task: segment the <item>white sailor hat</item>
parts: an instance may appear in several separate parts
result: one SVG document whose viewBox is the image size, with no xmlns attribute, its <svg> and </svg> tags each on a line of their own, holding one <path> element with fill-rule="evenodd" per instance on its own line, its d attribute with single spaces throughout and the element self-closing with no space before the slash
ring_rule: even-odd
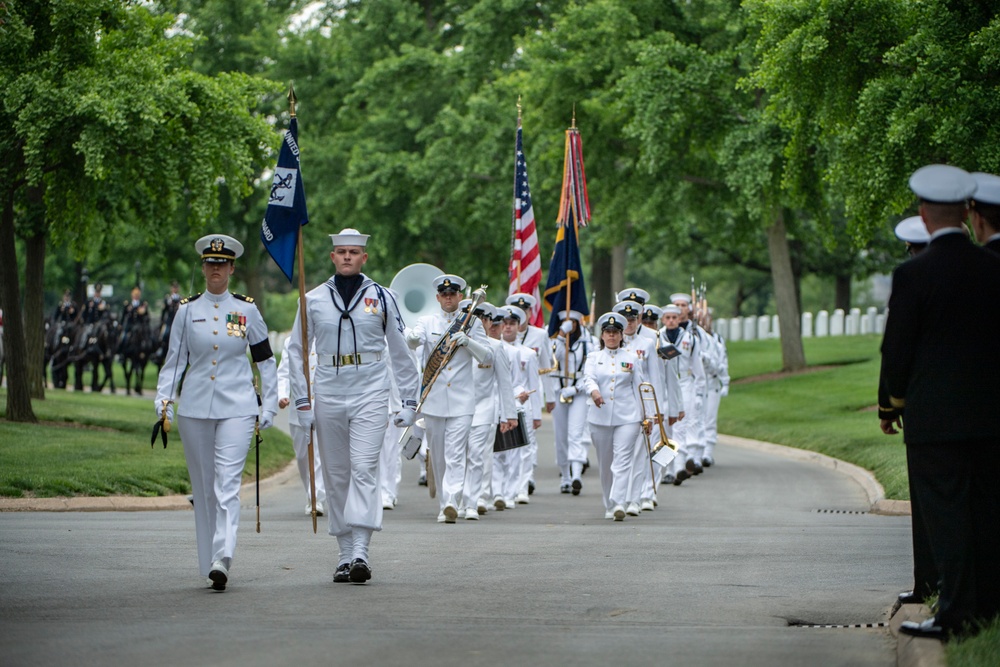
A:
<svg viewBox="0 0 1000 667">
<path fill-rule="evenodd" d="M 482 301 L 474 310 L 474 314 L 478 316 L 485 316 L 493 319 L 496 314 L 496 310 L 493 305 Z M 467 312 L 472 303 L 472 299 L 463 299 L 459 304 L 459 309 L 463 312 Z"/>
<path fill-rule="evenodd" d="M 201 237 L 195 244 L 195 248 L 204 263 L 220 263 L 234 260 L 242 256 L 244 249 L 243 245 L 231 236 L 220 234 L 212 234 Z"/>
<path fill-rule="evenodd" d="M 609 312 L 601 316 L 598 320 L 598 328 L 602 331 L 612 329 L 623 331 L 626 325 L 626 320 L 621 314 L 614 312 Z"/>
<path fill-rule="evenodd" d="M 666 314 L 676 315 L 680 315 L 681 311 L 679 307 L 672 304 L 667 305 L 663 306 L 662 311 L 662 315 L 668 315 Z"/>
<path fill-rule="evenodd" d="M 982 172 L 975 172 L 971 174 L 977 185 L 973 198 L 975 202 L 989 205 L 1000 206 L 1000 176 Z"/>
<path fill-rule="evenodd" d="M 650 304 L 646 304 L 642 312 L 642 319 L 658 321 L 664 312 L 660 307 Z"/>
<path fill-rule="evenodd" d="M 536 303 L 536 299 L 531 294 L 523 293 L 515 293 L 508 296 L 505 301 L 506 305 L 513 305 L 526 311 L 532 309 Z"/>
<path fill-rule="evenodd" d="M 633 301 L 643 305 L 649 300 L 649 294 L 644 290 L 637 288 L 629 288 L 618 293 L 617 298 L 619 302 L 624 301 Z"/>
<path fill-rule="evenodd" d="M 510 318 L 515 319 L 520 323 L 526 322 L 526 312 L 517 306 L 511 305 L 507 305 L 498 308 L 497 310 L 498 314 L 502 314 L 505 319 Z"/>
<path fill-rule="evenodd" d="M 909 180 L 909 187 L 921 200 L 933 203 L 940 203 L 945 204 L 966 202 L 972 196 L 976 189 L 976 181 L 968 172 L 954 166 L 938 164 L 923 166 L 913 173 Z"/>
<path fill-rule="evenodd" d="M 642 309 L 642 305 L 634 301 L 627 300 L 625 301 L 621 301 L 615 304 L 612 310 L 625 316 L 626 318 L 631 319 L 637 318 L 641 316 Z"/>
<path fill-rule="evenodd" d="M 450 274 L 444 274 L 434 279 L 433 284 L 438 293 L 451 292 L 458 292 L 463 291 L 466 287 L 466 281 L 458 276 Z"/>
<path fill-rule="evenodd" d="M 574 310 L 569 310 L 568 315 L 569 319 L 572 319 L 582 323 L 583 317 L 582 313 Z M 556 313 L 560 321 L 567 319 L 567 311 L 563 310 Z"/>
<path fill-rule="evenodd" d="M 370 236 L 366 234 L 361 234 L 358 230 L 351 228 L 342 229 L 339 233 L 329 235 L 334 247 L 339 246 L 356 246 L 365 247 Z"/>
<path fill-rule="evenodd" d="M 929 244 L 930 236 L 921 216 L 911 216 L 900 221 L 895 227 L 895 235 L 902 241 L 912 244 Z"/>
<path fill-rule="evenodd" d="M 691 302 L 691 298 L 690 294 L 684 293 L 673 293 L 670 298 L 672 303 L 679 301 L 683 301 L 689 305 Z"/>
</svg>

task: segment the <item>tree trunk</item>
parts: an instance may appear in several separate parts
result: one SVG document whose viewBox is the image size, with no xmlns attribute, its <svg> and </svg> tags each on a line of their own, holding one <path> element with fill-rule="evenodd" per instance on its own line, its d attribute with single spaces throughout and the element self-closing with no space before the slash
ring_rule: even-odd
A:
<svg viewBox="0 0 1000 667">
<path fill-rule="evenodd" d="M 590 287 L 592 295 L 596 292 L 595 303 L 591 317 L 593 322 L 604 313 L 610 311 L 615 301 L 611 293 L 612 275 L 612 256 L 609 250 L 603 248 L 593 247 L 591 254 L 591 278 Z"/>
<path fill-rule="evenodd" d="M 13 194 L 8 191 L 0 218 L 0 306 L 4 311 L 4 343 L 7 372 L 7 391 L 6 416 L 9 421 L 22 422 L 37 422 L 31 403 L 27 371 L 23 321 L 20 305 L 20 291 L 15 244 Z"/>
<path fill-rule="evenodd" d="M 801 334 L 800 311 L 796 296 L 795 278 L 793 272 L 787 235 L 782 211 L 778 209 L 774 214 L 773 224 L 767 229 L 769 255 L 774 292 L 778 312 L 783 364 L 783 371 L 795 371 L 805 368 L 806 364 Z"/>
<path fill-rule="evenodd" d="M 836 283 L 835 290 L 835 308 L 843 309 L 845 313 L 850 312 L 851 304 L 851 289 L 852 277 L 849 275 L 838 275 L 835 279 Z"/>
<path fill-rule="evenodd" d="M 44 272 L 46 245 L 46 234 L 42 231 L 26 239 L 25 295 L 24 302 L 24 333 L 27 356 L 27 368 L 29 389 L 31 397 L 37 399 L 45 399 L 44 336 Z"/>
</svg>

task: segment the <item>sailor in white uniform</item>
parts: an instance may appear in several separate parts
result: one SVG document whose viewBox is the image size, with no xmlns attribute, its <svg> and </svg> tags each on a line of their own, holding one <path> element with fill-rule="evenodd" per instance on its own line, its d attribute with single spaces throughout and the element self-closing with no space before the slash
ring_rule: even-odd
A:
<svg viewBox="0 0 1000 667">
<path fill-rule="evenodd" d="M 725 341 L 719 333 L 713 330 L 713 320 L 710 311 L 705 321 L 705 329 L 714 348 L 714 363 L 711 372 L 707 374 L 707 393 L 704 411 L 705 449 L 702 459 L 702 465 L 706 468 L 715 464 L 714 451 L 718 436 L 718 415 L 721 398 L 728 395 L 730 380 L 728 369 L 728 355 Z"/>
<path fill-rule="evenodd" d="M 214 590 L 225 590 L 235 552 L 240 514 L 240 491 L 242 475 L 258 417 L 260 429 L 270 428 L 277 410 L 276 366 L 269 344 L 267 327 L 252 298 L 228 292 L 229 280 L 234 271 L 234 261 L 243 254 L 243 246 L 230 236 L 218 234 L 202 237 L 195 246 L 202 259 L 202 272 L 206 280 L 206 292 L 182 300 L 178 309 L 163 366 L 157 379 L 156 415 L 173 418 L 172 402 L 178 400 L 178 424 L 192 487 L 200 574 L 208 577 Z M 247 357 L 248 347 L 261 377 L 262 407 L 260 414 L 250 361 Z M 174 392 L 183 374 L 183 396 Z"/>
<path fill-rule="evenodd" d="M 693 466 L 692 474 L 696 475 L 704 472 L 702 463 L 706 446 L 705 413 L 708 391 L 708 377 L 717 372 L 716 347 L 708 333 L 698 322 L 702 315 L 693 309 L 690 296 L 684 292 L 672 295 L 675 304 L 681 309 L 680 326 L 692 334 L 695 351 L 700 355 L 703 374 L 700 378 L 696 378 L 697 388 L 696 418 L 689 426 L 689 436 L 694 433 L 694 444 L 689 444 L 688 448 L 689 460 Z"/>
<path fill-rule="evenodd" d="M 368 257 L 365 248 L 369 237 L 351 228 L 330 236 L 334 245 L 331 257 L 337 273 L 323 284 L 308 292 L 299 307 L 306 310 L 308 344 L 315 347 L 317 364 L 314 385 L 315 416 L 311 408 L 302 363 L 301 316 L 296 317 L 289 343 L 291 389 L 301 426 L 308 428 L 315 424 L 327 494 L 330 534 L 338 538 L 339 558 L 333 581 L 363 583 L 371 578 L 369 547 L 373 531 L 381 531 L 383 514 L 379 481 L 379 458 L 388 421 L 390 382 L 387 354 L 392 360 L 392 371 L 399 390 L 403 406 L 393 420 L 398 427 L 414 424 L 419 379 L 406 346 L 403 321 L 393 292 L 380 286 L 361 272 Z"/>
<path fill-rule="evenodd" d="M 678 485 L 695 473 L 694 460 L 696 448 L 700 451 L 697 441 L 700 429 L 699 418 L 701 406 L 700 397 L 704 393 L 705 376 L 700 349 L 693 334 L 680 325 L 681 309 L 677 306 L 672 304 L 663 307 L 664 328 L 660 332 L 660 347 L 671 346 L 681 353 L 677 358 L 679 378 L 684 400 L 684 418 L 673 425 L 673 437 L 678 445 L 678 453 L 664 477 L 664 481 Z"/>
<path fill-rule="evenodd" d="M 440 361 L 440 355 L 433 354 L 440 343 L 458 345 L 451 359 L 441 365 L 437 378 L 424 399 L 421 410 L 432 469 L 435 479 L 439 502 L 438 523 L 455 523 L 459 508 L 463 502 L 468 439 L 476 404 L 473 366 L 492 362 L 492 351 L 479 318 L 472 316 L 467 333 L 461 329 L 464 318 L 458 308 L 466 282 L 458 276 L 446 274 L 436 277 L 433 282 L 441 308 L 437 313 L 421 317 L 406 335 L 406 342 L 425 366 L 425 384 L 428 365 Z"/>
<path fill-rule="evenodd" d="M 543 376 L 555 369 L 552 354 L 552 342 L 549 338 L 547 330 L 530 324 L 531 311 L 537 302 L 532 295 L 525 293 L 513 293 L 506 298 L 506 305 L 512 305 L 522 310 L 527 316 L 520 325 L 518 340 L 521 345 L 533 350 L 538 357 L 538 367 L 540 375 L 541 398 L 544 402 L 546 411 L 552 414 L 557 396 L 554 382 Z M 534 474 L 537 463 L 538 444 L 534 431 L 540 426 L 528 430 L 529 445 L 519 449 L 525 458 L 517 499 L 517 503 L 526 504 L 530 501 L 528 497 L 534 492 L 535 486 Z"/>
<path fill-rule="evenodd" d="M 601 342 L 600 349 L 588 355 L 584 373 L 584 386 L 593 403 L 588 415 L 592 439 L 598 458 L 606 518 L 622 521 L 626 514 L 625 507 L 629 490 L 636 438 L 640 435 L 642 416 L 638 387 L 645 379 L 640 358 L 636 353 L 620 347 L 626 320 L 621 314 L 611 312 L 601 316 L 598 321 Z"/>
<path fill-rule="evenodd" d="M 673 440 L 673 426 L 684 417 L 684 401 L 679 379 L 678 361 L 676 357 L 667 359 L 661 353 L 662 343 L 658 333 L 664 309 L 647 303 L 643 308 L 642 321 L 643 327 L 653 335 L 657 345 L 657 355 L 661 368 L 661 376 L 665 385 L 664 392 L 657 390 L 657 401 L 662 414 L 666 400 L 666 412 L 660 416 L 663 423 L 663 432 Z M 646 511 L 651 503 L 654 507 L 658 504 L 653 483 L 646 474 L 643 478 L 642 509 Z M 654 459 L 654 479 L 658 482 L 662 479 L 664 472 L 662 466 Z M 662 440 L 659 428 L 654 428 L 650 436 L 653 448 Z"/>
<path fill-rule="evenodd" d="M 311 434 L 310 430 L 302 428 L 298 419 L 298 411 L 293 408 L 288 415 L 288 422 L 298 469 L 306 496 L 305 515 L 312 516 L 312 495 L 308 457 L 308 445 Z M 277 368 L 278 400 L 278 409 L 285 409 L 290 402 L 289 361 L 288 349 L 289 339 L 286 338 L 283 345 L 283 354 Z M 325 511 L 326 494 L 318 450 L 314 442 L 313 465 L 313 478 L 315 486 L 316 507 L 317 515 L 322 516 Z M 310 350 L 310 384 L 315 376 L 316 358 L 315 350 Z"/>
<path fill-rule="evenodd" d="M 499 339 L 488 335 L 487 341 L 493 352 L 492 360 L 487 363 L 477 363 L 473 369 L 475 384 L 476 406 L 469 437 L 462 514 L 469 520 L 475 520 L 488 511 L 484 495 L 484 485 L 488 486 L 489 479 L 487 475 L 492 473 L 493 446 L 498 424 L 501 432 L 506 432 L 517 426 L 517 414 L 512 390 L 510 361 Z M 487 334 L 493 327 L 493 319 L 496 315 L 496 308 L 491 304 L 485 302 L 476 307 L 473 314 L 479 318 Z M 460 310 L 466 313 L 473 302 L 469 299 L 461 301 Z"/>
<path fill-rule="evenodd" d="M 588 402 L 583 387 L 583 370 L 588 354 L 597 349 L 598 345 L 588 329 L 582 326 L 583 317 L 581 313 L 571 310 L 558 312 L 561 321 L 559 332 L 553 343 L 554 364 L 559 368 L 552 377 L 558 384 L 558 399 L 553 412 L 553 423 L 555 439 L 556 461 L 560 471 L 560 492 L 579 495 L 582 489 L 582 471 L 587 458 L 587 446 L 586 439 Z"/>
</svg>

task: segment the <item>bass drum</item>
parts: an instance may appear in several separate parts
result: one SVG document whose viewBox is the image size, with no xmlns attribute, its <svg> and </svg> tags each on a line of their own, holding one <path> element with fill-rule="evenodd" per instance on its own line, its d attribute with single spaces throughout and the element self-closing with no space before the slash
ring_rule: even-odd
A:
<svg viewBox="0 0 1000 667">
<path fill-rule="evenodd" d="M 528 434 L 524 412 L 518 412 L 518 423 L 516 427 L 502 434 L 499 425 L 497 425 L 494 444 L 494 452 L 501 452 L 522 447 L 528 444 Z"/>
</svg>

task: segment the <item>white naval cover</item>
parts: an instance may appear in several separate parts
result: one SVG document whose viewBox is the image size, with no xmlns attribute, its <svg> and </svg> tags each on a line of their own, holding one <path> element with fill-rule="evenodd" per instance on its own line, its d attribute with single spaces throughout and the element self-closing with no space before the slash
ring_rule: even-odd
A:
<svg viewBox="0 0 1000 667">
<path fill-rule="evenodd" d="M 538 369 L 544 369 L 552 368 L 555 364 L 552 355 L 552 341 L 548 335 L 547 330 L 530 324 L 526 330 L 518 333 L 517 341 L 524 346 L 533 350 L 538 357 Z M 556 401 L 558 397 L 557 390 L 557 381 L 552 378 L 542 376 L 540 383 L 542 396 L 540 397 L 546 404 Z"/>
<path fill-rule="evenodd" d="M 341 395 L 360 394 L 370 390 L 390 390 L 389 368 L 385 356 L 388 351 L 403 404 L 415 408 L 419 386 L 419 380 L 403 335 L 404 327 L 394 292 L 378 285 L 362 273 L 363 280 L 350 304 L 345 304 L 333 284 L 334 277 L 305 294 L 308 331 L 307 337 L 318 358 L 313 387 L 314 395 Z M 297 409 L 308 405 L 305 378 L 302 370 L 301 318 L 297 313 L 289 341 L 289 370 L 292 396 Z M 322 360 L 338 356 L 361 354 L 361 363 L 341 366 L 325 365 Z M 344 319 L 342 312 L 349 312 L 349 319 Z"/>
<path fill-rule="evenodd" d="M 501 341 L 488 337 L 488 342 L 493 351 L 493 359 L 489 362 L 476 364 L 472 370 L 475 379 L 476 405 L 472 426 L 494 426 L 502 420 L 516 419 L 517 415 L 511 381 L 511 361 Z"/>
<path fill-rule="evenodd" d="M 475 414 L 476 404 L 475 386 L 472 370 L 477 363 L 492 363 L 492 350 L 481 322 L 475 316 L 468 336 L 491 351 L 489 358 L 477 362 L 467 347 L 459 347 L 449 362 L 441 371 L 426 398 L 421 409 L 421 414 L 439 417 L 455 417 Z M 449 314 L 440 309 L 437 313 L 419 318 L 410 335 L 420 336 L 420 343 L 415 351 L 422 368 L 442 335 L 448 331 L 456 317 L 466 315 L 458 311 Z"/>
<path fill-rule="evenodd" d="M 534 350 L 516 342 L 512 344 L 504 341 L 503 345 L 511 360 L 512 393 L 514 397 L 526 391 L 532 392 L 528 401 L 522 405 L 519 401 L 515 401 L 515 405 L 521 406 L 524 412 L 534 420 L 541 420 L 542 399 L 540 395 L 540 377 L 538 373 L 538 356 Z"/>
<path fill-rule="evenodd" d="M 286 336 L 283 346 L 283 353 L 277 367 L 277 384 L 278 398 L 279 400 L 283 398 L 290 399 L 289 357 L 288 348 L 290 340 Z M 316 355 L 314 345 L 310 351 L 310 385 L 314 382 L 316 363 Z M 288 420 L 289 424 L 295 425 L 299 424 L 297 411 L 293 402 L 288 408 Z"/>
<path fill-rule="evenodd" d="M 606 348 L 590 354 L 585 365 L 584 386 L 588 396 L 597 388 L 605 402 L 600 408 L 592 405 L 588 410 L 588 422 L 595 425 L 612 426 L 642 422 L 642 415 L 638 385 L 645 380 L 640 359 L 634 352 L 620 348 L 612 350 Z"/>
<path fill-rule="evenodd" d="M 191 418 L 212 419 L 258 415 L 258 407 L 250 359 L 247 355 L 248 346 L 268 340 L 267 327 L 255 304 L 226 292 L 220 295 L 208 292 L 181 303 L 175 317 L 167 354 L 157 380 L 157 405 L 163 400 L 178 400 L 177 415 Z M 277 413 L 276 363 L 273 356 L 257 364 L 261 379 L 262 410 Z M 237 318 L 245 317 L 245 336 L 228 336 L 227 315 Z M 174 391 L 186 367 L 180 400 Z"/>
</svg>

